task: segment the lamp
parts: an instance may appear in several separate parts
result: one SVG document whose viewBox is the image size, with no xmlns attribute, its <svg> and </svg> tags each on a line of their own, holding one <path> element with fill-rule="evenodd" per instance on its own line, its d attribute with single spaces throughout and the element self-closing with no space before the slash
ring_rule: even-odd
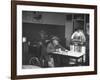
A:
<svg viewBox="0 0 100 80">
<path fill-rule="evenodd" d="M 76 31 L 72 34 L 71 39 L 71 40 L 73 43 L 82 44 L 87 41 L 86 40 L 86 39 L 84 34 L 82 30 L 77 30 L 79 31 Z"/>
<path fill-rule="evenodd" d="M 74 32 L 71 37 L 71 42 L 70 49 L 74 51 L 80 52 L 84 52 L 86 51 L 82 51 L 85 41 L 86 43 L 86 38 L 82 30 L 78 30 Z"/>
</svg>

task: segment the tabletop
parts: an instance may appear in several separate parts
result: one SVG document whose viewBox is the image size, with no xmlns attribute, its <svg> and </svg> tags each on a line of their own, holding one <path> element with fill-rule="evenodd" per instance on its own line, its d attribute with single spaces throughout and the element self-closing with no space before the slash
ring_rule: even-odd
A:
<svg viewBox="0 0 100 80">
<path fill-rule="evenodd" d="M 86 54 L 81 52 L 68 51 L 61 51 L 59 52 L 53 52 L 53 54 L 56 54 L 68 56 L 77 57 L 77 58 L 82 56 Z"/>
</svg>

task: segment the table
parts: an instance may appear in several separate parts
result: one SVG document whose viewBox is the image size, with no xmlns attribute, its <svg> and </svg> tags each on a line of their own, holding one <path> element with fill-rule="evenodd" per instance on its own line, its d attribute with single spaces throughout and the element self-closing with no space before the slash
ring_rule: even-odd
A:
<svg viewBox="0 0 100 80">
<path fill-rule="evenodd" d="M 83 61 L 85 53 L 79 52 L 67 51 L 61 51 L 59 52 L 53 52 L 49 55 L 52 55 L 58 57 L 58 62 L 59 62 L 58 66 L 63 64 L 61 63 L 60 63 L 64 57 L 68 57 L 65 59 L 70 59 L 71 58 L 75 59 L 76 63 L 76 65 L 77 65 L 81 64 L 77 61 L 81 58 L 82 58 L 82 63 L 84 63 L 84 59 Z"/>
</svg>

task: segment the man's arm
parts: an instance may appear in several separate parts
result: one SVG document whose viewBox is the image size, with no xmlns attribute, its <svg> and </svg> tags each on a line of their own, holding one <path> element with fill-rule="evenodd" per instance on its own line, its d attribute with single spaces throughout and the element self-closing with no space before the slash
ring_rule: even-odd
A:
<svg viewBox="0 0 100 80">
<path fill-rule="evenodd" d="M 54 47 L 52 46 L 54 45 L 48 44 L 47 48 L 47 52 L 50 53 L 54 52 L 55 51 L 56 51 Z"/>
</svg>

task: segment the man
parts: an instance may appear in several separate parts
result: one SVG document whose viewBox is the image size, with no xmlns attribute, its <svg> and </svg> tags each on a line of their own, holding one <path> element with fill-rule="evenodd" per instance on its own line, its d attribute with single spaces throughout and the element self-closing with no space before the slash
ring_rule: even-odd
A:
<svg viewBox="0 0 100 80">
<path fill-rule="evenodd" d="M 46 50 L 46 46 L 48 39 L 47 41 L 47 36 L 45 31 L 41 30 L 39 34 L 40 34 L 40 39 L 39 43 L 40 47 L 40 51 L 41 55 L 40 53 L 41 65 L 43 67 L 48 67 L 48 59 L 49 61 L 48 55 Z"/>
<path fill-rule="evenodd" d="M 52 42 L 48 43 L 47 48 L 47 53 L 49 54 L 53 54 L 51 53 L 56 52 L 60 50 L 63 51 L 67 50 L 66 49 L 60 45 L 59 40 L 59 38 L 55 36 L 54 35 L 51 39 L 51 41 Z M 56 55 L 52 55 L 49 57 L 53 58 L 53 61 L 55 62 L 51 62 L 54 64 L 51 64 L 57 67 L 63 66 L 62 65 L 62 56 Z"/>
<path fill-rule="evenodd" d="M 47 52 L 50 53 L 54 52 L 60 49 L 63 51 L 67 50 L 66 49 L 60 45 L 59 40 L 59 38 L 55 36 L 53 37 L 52 37 L 51 41 L 48 45 L 47 48 Z"/>
</svg>

